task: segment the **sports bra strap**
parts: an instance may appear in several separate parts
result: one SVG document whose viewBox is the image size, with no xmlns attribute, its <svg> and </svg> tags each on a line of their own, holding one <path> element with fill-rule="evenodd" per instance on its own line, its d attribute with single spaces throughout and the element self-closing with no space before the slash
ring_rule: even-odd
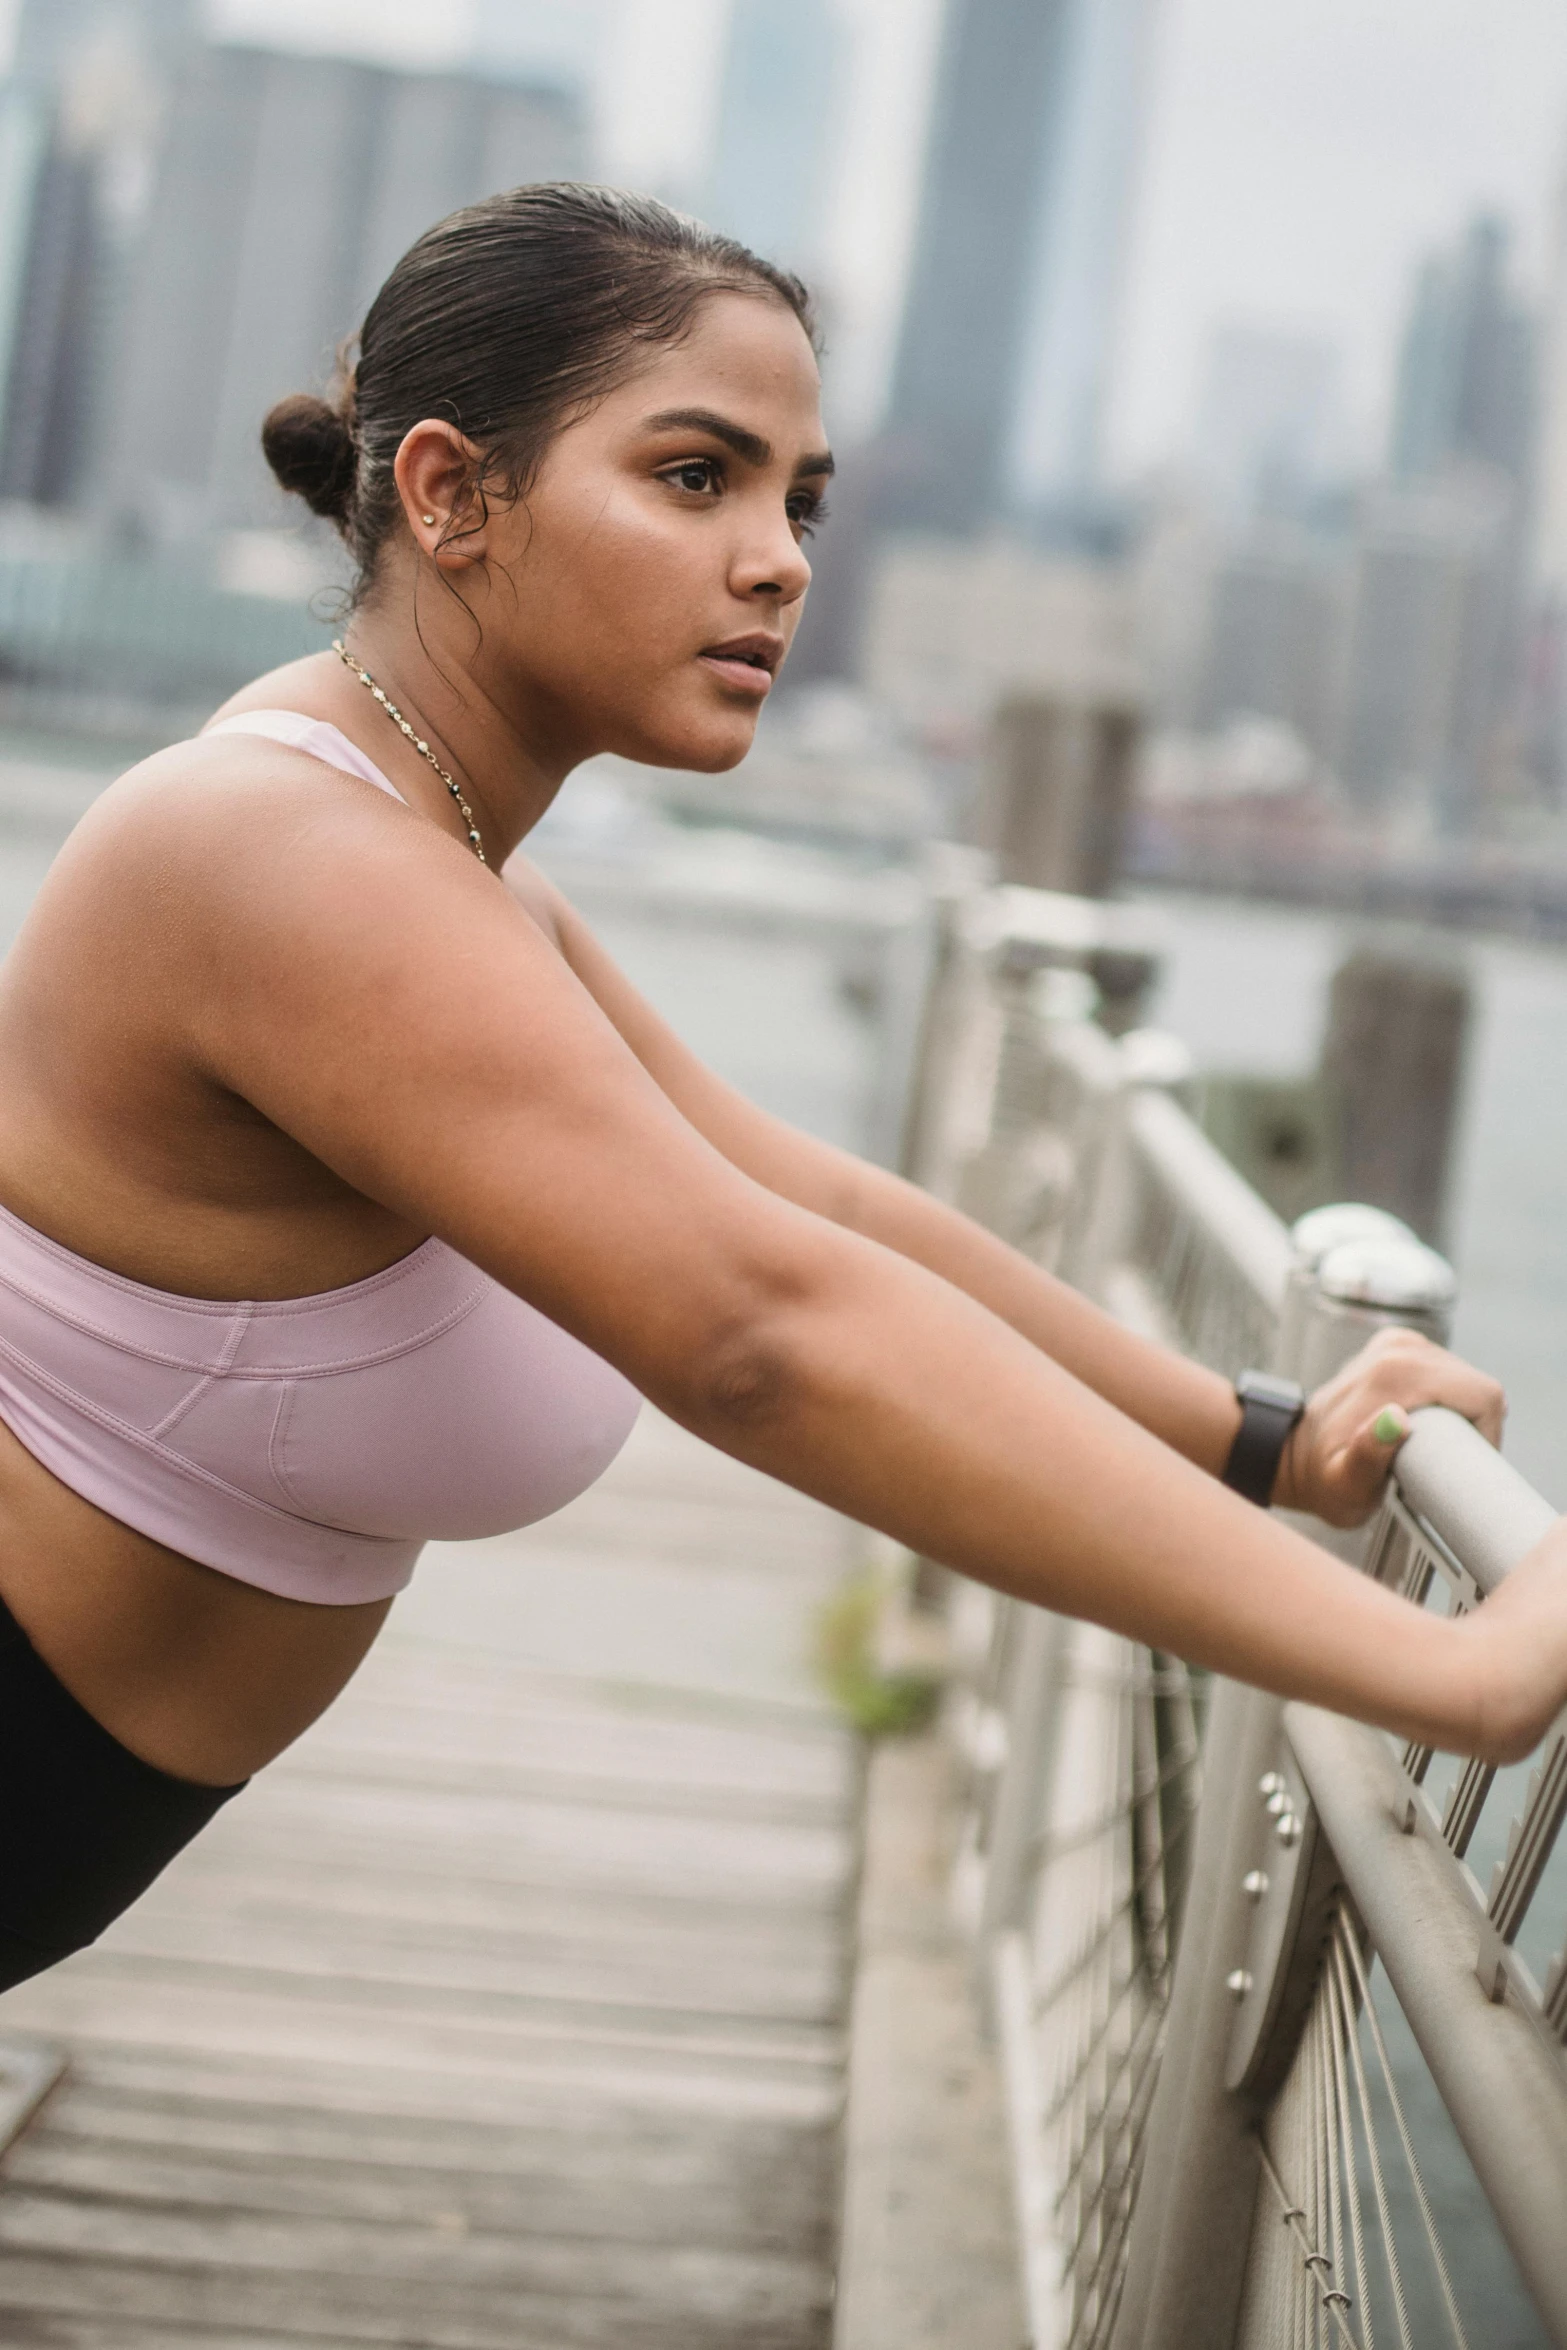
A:
<svg viewBox="0 0 1567 2350">
<path fill-rule="evenodd" d="M 205 727 L 202 738 L 228 733 L 261 736 L 297 748 L 344 772 L 355 775 L 403 802 L 403 795 L 375 764 L 333 724 L 292 711 L 263 709 L 239 713 Z"/>
</svg>

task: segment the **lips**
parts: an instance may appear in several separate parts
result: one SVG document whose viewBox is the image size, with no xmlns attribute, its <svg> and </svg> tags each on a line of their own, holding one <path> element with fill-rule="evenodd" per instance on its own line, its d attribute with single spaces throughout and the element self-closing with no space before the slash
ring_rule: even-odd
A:
<svg viewBox="0 0 1567 2350">
<path fill-rule="evenodd" d="M 705 648 L 699 657 L 728 681 L 747 691 L 765 693 L 782 658 L 784 647 L 782 638 L 757 630 Z"/>
</svg>

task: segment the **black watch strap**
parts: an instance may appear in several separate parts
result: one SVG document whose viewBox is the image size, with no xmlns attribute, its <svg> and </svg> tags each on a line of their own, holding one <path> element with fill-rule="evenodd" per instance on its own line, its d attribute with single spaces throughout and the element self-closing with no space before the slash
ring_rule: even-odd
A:
<svg viewBox="0 0 1567 2350">
<path fill-rule="evenodd" d="M 1245 1371 L 1236 1382 L 1236 1392 L 1243 1414 L 1221 1480 L 1243 1497 L 1263 1507 L 1269 1507 L 1286 1443 L 1305 1411 L 1305 1394 L 1297 1384 L 1260 1371 Z"/>
</svg>

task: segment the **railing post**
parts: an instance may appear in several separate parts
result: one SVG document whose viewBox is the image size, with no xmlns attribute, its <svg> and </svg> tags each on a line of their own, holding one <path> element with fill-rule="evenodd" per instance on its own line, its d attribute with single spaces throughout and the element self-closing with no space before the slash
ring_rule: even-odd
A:
<svg viewBox="0 0 1567 2350">
<path fill-rule="evenodd" d="M 1281 1701 L 1231 1682 L 1215 1682 L 1204 1746 L 1204 1785 L 1183 1936 L 1174 1974 L 1163 2065 L 1150 2112 L 1142 2180 L 1130 2235 L 1127 2280 L 1113 2338 L 1114 2350 L 1228 2350 L 1239 2315 L 1258 2179 L 1255 2129 L 1262 2109 L 1256 2096 L 1226 2088 L 1225 2076 L 1238 1999 L 1248 1987 L 1239 1965 L 1248 1948 L 1252 1903 L 1245 1884 L 1256 1847 L 1259 1782 L 1279 1751 Z M 1347 1208 L 1313 1212 L 1296 1226 L 1297 1262 L 1283 1316 L 1276 1368 L 1313 1387 L 1339 1367 L 1380 1327 L 1407 1323 L 1444 1336 L 1453 1284 L 1447 1265 L 1380 1212 Z M 1353 1556 L 1355 1551 L 1312 1525 L 1312 1535 Z"/>
<path fill-rule="evenodd" d="M 1032 1854 L 1049 1809 L 1061 1711 L 1058 1683 L 1066 1627 L 1061 1617 L 1018 1600 L 1004 1603 L 1017 1613 L 1005 1701 L 1007 1750 L 991 1809 L 977 1929 L 982 1996 L 989 1996 L 989 1952 L 993 1936 L 1024 1924 Z M 1065 1234 L 1063 1272 L 1091 1295 L 1110 1248 L 1123 1182 L 1125 1099 L 1140 1087 L 1174 1088 L 1190 1076 L 1190 1056 L 1176 1038 L 1145 1030 L 1114 1044 L 1096 1028 L 1084 1028 L 1077 1041 L 1093 1048 L 1078 1058 L 1087 1104 L 1079 1113 L 1075 1191 L 1096 1203 L 1090 1227 Z"/>
</svg>

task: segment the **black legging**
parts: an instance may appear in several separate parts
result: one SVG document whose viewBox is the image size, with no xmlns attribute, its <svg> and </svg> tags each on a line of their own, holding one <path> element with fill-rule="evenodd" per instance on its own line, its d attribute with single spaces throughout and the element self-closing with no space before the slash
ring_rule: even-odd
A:
<svg viewBox="0 0 1567 2350">
<path fill-rule="evenodd" d="M 139 1759 L 102 1728 L 57 1679 L 0 1600 L 0 1991 L 33 1975 L 91 1942 L 144 1891 L 173 1858 L 238 1790 L 180 1781 Z"/>
</svg>

